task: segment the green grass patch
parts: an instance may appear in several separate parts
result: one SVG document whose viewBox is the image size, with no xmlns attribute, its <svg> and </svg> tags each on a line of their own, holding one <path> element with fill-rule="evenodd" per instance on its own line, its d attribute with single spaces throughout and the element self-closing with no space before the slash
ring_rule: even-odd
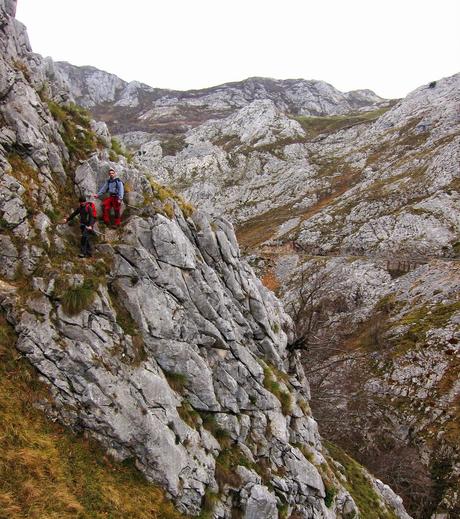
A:
<svg viewBox="0 0 460 519">
<path fill-rule="evenodd" d="M 242 482 L 240 477 L 235 470 L 238 465 L 243 466 L 249 469 L 255 468 L 251 462 L 237 446 L 224 448 L 216 459 L 216 468 L 215 477 L 221 491 L 226 484 L 233 488 L 239 488 Z"/>
<path fill-rule="evenodd" d="M 149 182 L 153 192 L 154 197 L 158 200 L 163 203 L 163 210 L 168 218 L 173 218 L 174 214 L 174 208 L 171 199 L 176 202 L 186 218 L 192 215 L 195 210 L 193 206 L 184 200 L 183 198 L 168 187 L 160 184 L 153 179 L 153 177 L 149 177 Z"/>
<path fill-rule="evenodd" d="M 178 372 L 170 372 L 164 371 L 164 374 L 171 388 L 179 394 L 183 394 L 185 390 L 188 380 L 188 378 L 186 374 Z"/>
<path fill-rule="evenodd" d="M 112 137 L 111 140 L 111 149 L 109 152 L 109 159 L 115 162 L 118 162 L 119 156 L 124 156 L 127 160 L 128 163 L 131 163 L 133 157 L 131 153 L 126 150 L 123 146 L 116 138 Z"/>
<path fill-rule="evenodd" d="M 264 363 L 263 367 L 264 373 L 264 379 L 263 383 L 265 388 L 277 397 L 281 404 L 282 411 L 284 415 L 288 415 L 292 410 L 292 397 L 289 391 L 281 387 L 278 376 L 279 377 L 287 382 L 286 378 L 286 374 L 280 371 L 275 368 Z"/>
<path fill-rule="evenodd" d="M 396 348 L 395 355 L 401 355 L 414 348 L 425 341 L 427 333 L 432 329 L 441 328 L 445 326 L 453 315 L 460 310 L 460 301 L 456 302 L 447 304 L 439 304 L 435 306 L 424 306 L 414 309 L 403 317 L 398 324 L 403 325 L 409 325 L 408 329 L 403 336 L 397 339 L 395 344 Z"/>
<path fill-rule="evenodd" d="M 38 189 L 40 185 L 38 175 L 38 171 L 31 166 L 19 153 L 13 152 L 8 155 L 7 159 L 12 168 L 11 175 L 19 181 L 25 189 L 25 191 L 21 196 L 22 201 L 27 209 L 29 216 L 37 213 L 40 209 L 38 202 Z"/>
<path fill-rule="evenodd" d="M 91 118 L 89 112 L 82 108 L 74 104 L 61 105 L 49 99 L 47 103 L 51 114 L 60 126 L 60 134 L 71 156 L 75 160 L 85 160 L 101 146 L 101 145 L 95 133 L 91 128 Z"/>
<path fill-rule="evenodd" d="M 147 355 L 143 339 L 136 322 L 120 300 L 113 287 L 109 286 L 109 296 L 116 313 L 116 322 L 122 329 L 125 334 L 131 337 L 133 349 L 131 356 L 121 355 L 124 351 L 119 347 L 115 347 L 113 354 L 118 356 L 126 362 L 127 361 L 134 366 L 138 366 L 147 359 Z M 105 266 L 103 262 L 101 266 Z"/>
<path fill-rule="evenodd" d="M 229 447 L 232 441 L 229 434 L 226 430 L 219 426 L 217 422 L 213 413 L 204 412 L 200 412 L 201 420 L 202 418 L 203 427 L 209 431 L 216 439 L 223 448 Z"/>
<path fill-rule="evenodd" d="M 289 511 L 289 505 L 286 503 L 279 502 L 277 505 L 279 519 L 288 519 Z"/>
<path fill-rule="evenodd" d="M 342 481 L 345 488 L 349 491 L 358 507 L 362 517 L 368 519 L 398 519 L 395 513 L 384 508 L 381 501 L 363 467 L 349 456 L 338 446 L 328 441 L 323 441 L 333 459 L 339 462 L 343 468 L 342 475 L 346 477 L 346 481 Z M 332 486 L 329 491 L 329 496 L 328 500 L 332 503 L 333 495 Z M 336 467 L 331 461 L 330 466 Z M 339 474 L 337 479 L 341 480 Z"/>
<path fill-rule="evenodd" d="M 328 133 L 333 133 L 342 129 L 351 127 L 359 124 L 370 123 L 375 121 L 382 115 L 390 109 L 390 106 L 372 111 L 350 114 L 327 116 L 297 116 L 293 118 L 300 123 L 302 127 L 311 139 L 321 134 Z"/>
<path fill-rule="evenodd" d="M 178 413 L 182 420 L 189 425 L 192 429 L 198 429 L 202 424 L 202 420 L 199 413 L 191 406 L 189 402 L 183 402 L 181 406 L 177 408 Z"/>
<path fill-rule="evenodd" d="M 187 144 L 183 135 L 176 135 L 178 136 L 173 136 L 162 142 L 161 145 L 163 156 L 174 156 L 185 148 Z"/>
<path fill-rule="evenodd" d="M 109 293 L 111 302 L 116 312 L 116 322 L 123 330 L 127 335 L 134 336 L 139 334 L 139 330 L 137 325 L 135 321 L 129 312 L 122 303 L 113 286 L 109 286 Z"/>
<path fill-rule="evenodd" d="M 220 495 L 209 490 L 208 489 L 203 497 L 201 508 L 201 512 L 197 519 L 213 519 L 214 515 L 213 514 L 215 508 L 219 500 Z"/>
</svg>

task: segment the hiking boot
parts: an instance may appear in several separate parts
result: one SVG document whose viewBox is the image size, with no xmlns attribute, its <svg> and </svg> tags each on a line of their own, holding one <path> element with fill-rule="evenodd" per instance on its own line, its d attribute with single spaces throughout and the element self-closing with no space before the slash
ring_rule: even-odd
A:
<svg viewBox="0 0 460 519">
<path fill-rule="evenodd" d="M 81 253 L 77 256 L 80 258 L 85 258 L 85 254 Z"/>
</svg>

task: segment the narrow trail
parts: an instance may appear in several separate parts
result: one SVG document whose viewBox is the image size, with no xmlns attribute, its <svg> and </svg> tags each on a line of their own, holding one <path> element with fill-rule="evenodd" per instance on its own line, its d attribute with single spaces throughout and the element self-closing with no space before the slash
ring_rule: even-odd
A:
<svg viewBox="0 0 460 519">
<path fill-rule="evenodd" d="M 460 263 L 460 258 L 453 258 L 434 256 L 427 256 L 419 255 L 415 256 L 403 255 L 398 256 L 392 255 L 391 257 L 381 255 L 363 254 L 329 253 L 321 255 L 313 254 L 304 251 L 296 245 L 294 241 L 290 241 L 278 246 L 275 245 L 271 246 L 266 245 L 254 249 L 253 252 L 261 255 L 265 255 L 273 257 L 279 257 L 294 253 L 303 258 L 317 259 L 334 258 L 345 258 L 348 260 L 363 260 L 378 261 L 396 263 L 402 263 L 418 265 L 426 264 L 435 261 L 439 261 L 453 263 Z"/>
</svg>

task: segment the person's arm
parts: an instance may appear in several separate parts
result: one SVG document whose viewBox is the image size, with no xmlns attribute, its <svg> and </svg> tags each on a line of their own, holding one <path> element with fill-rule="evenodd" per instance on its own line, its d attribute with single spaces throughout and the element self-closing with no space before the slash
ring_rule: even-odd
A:
<svg viewBox="0 0 460 519">
<path fill-rule="evenodd" d="M 67 223 L 71 221 L 79 212 L 80 208 L 78 207 L 72 214 L 65 219 L 65 223 Z"/>
<path fill-rule="evenodd" d="M 124 196 L 124 186 L 122 181 L 121 180 L 118 184 L 118 197 L 120 201 L 122 201 Z"/>
<path fill-rule="evenodd" d="M 105 181 L 103 185 L 96 195 L 93 196 L 96 198 L 98 198 L 105 193 L 108 189 L 108 181 Z"/>
</svg>

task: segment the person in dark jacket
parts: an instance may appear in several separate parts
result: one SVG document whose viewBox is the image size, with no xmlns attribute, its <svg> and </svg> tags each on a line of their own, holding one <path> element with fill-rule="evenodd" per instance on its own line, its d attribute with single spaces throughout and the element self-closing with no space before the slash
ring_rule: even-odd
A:
<svg viewBox="0 0 460 519">
<path fill-rule="evenodd" d="M 75 216 L 79 215 L 80 220 L 81 240 L 79 257 L 91 257 L 92 255 L 90 237 L 93 232 L 94 224 L 96 220 L 96 209 L 94 203 L 86 201 L 86 197 L 82 196 L 79 199 L 79 205 L 72 214 L 65 219 L 63 223 L 69 223 Z"/>
<path fill-rule="evenodd" d="M 122 180 L 116 177 L 116 173 L 112 167 L 109 171 L 109 177 L 108 179 L 101 188 L 98 193 L 93 195 L 96 199 L 108 192 L 109 196 L 102 201 L 103 211 L 103 220 L 106 225 L 110 225 L 110 209 L 113 208 L 115 216 L 114 222 L 115 226 L 119 226 L 121 223 L 120 211 L 124 193 L 124 186 Z"/>
</svg>

